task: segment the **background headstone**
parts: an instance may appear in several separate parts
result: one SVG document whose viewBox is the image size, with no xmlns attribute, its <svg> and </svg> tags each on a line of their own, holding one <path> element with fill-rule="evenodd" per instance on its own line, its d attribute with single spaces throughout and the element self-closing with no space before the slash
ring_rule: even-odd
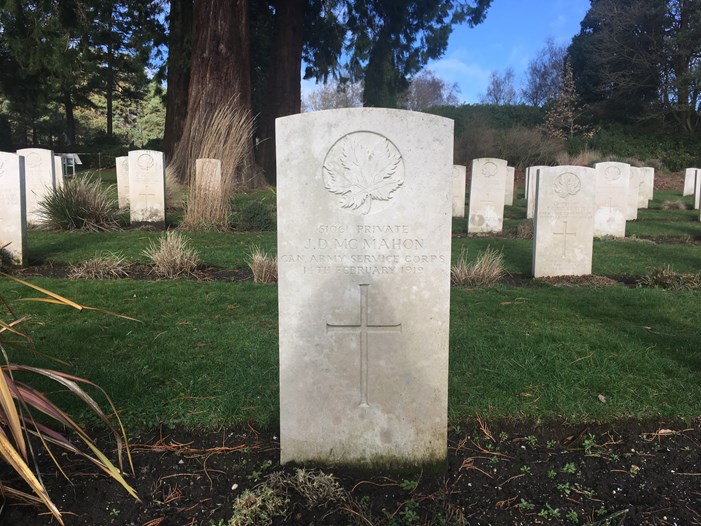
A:
<svg viewBox="0 0 701 526">
<path fill-rule="evenodd" d="M 121 156 L 115 158 L 115 163 L 117 184 L 118 206 L 121 209 L 126 209 L 129 205 L 129 156 Z"/>
<path fill-rule="evenodd" d="M 648 208 L 650 199 L 651 201 L 654 197 L 654 167 L 640 167 L 640 186 L 638 208 Z"/>
<path fill-rule="evenodd" d="M 541 168 L 545 168 L 547 166 L 533 166 L 528 168 L 528 181 L 527 208 L 527 219 L 531 219 L 534 218 L 535 205 L 537 196 L 536 195 L 536 184 L 538 172 Z"/>
<path fill-rule="evenodd" d="M 47 193 L 55 188 L 54 161 L 53 151 L 39 148 L 26 148 L 15 152 L 25 158 L 25 175 L 26 205 L 27 223 L 39 224 L 43 218 L 38 214 L 39 208 L 39 204 L 44 198 Z"/>
<path fill-rule="evenodd" d="M 26 203 L 24 166 L 25 158 L 12 153 L 0 152 L 0 247 L 10 243 L 4 250 L 9 257 L 13 265 L 22 266 L 26 265 L 27 252 L 26 247 Z"/>
<path fill-rule="evenodd" d="M 687 168 L 685 171 L 685 175 L 683 191 L 683 196 L 694 195 L 695 184 L 696 174 L 696 168 Z"/>
<path fill-rule="evenodd" d="M 374 108 L 357 108 L 305 113 L 276 120 L 278 221 L 280 377 L 280 418 L 281 462 L 307 462 L 375 467 L 401 467 L 443 464 L 447 451 L 447 399 L 453 149 L 453 121 L 424 113 Z"/>
<path fill-rule="evenodd" d="M 630 166 L 629 184 L 627 196 L 627 207 L 626 220 L 637 220 L 640 189 L 641 175 L 640 169 L 637 167 Z"/>
<path fill-rule="evenodd" d="M 628 206 L 628 199 L 630 175 L 629 165 L 624 163 L 609 162 L 595 164 L 596 176 L 596 206 L 594 218 L 594 237 L 609 236 L 620 238 L 625 237 L 626 217 Z"/>
<path fill-rule="evenodd" d="M 63 160 L 61 155 L 54 155 L 54 167 L 55 187 L 56 189 L 63 187 L 64 183 L 63 164 Z"/>
<path fill-rule="evenodd" d="M 503 228 L 504 208 L 504 198 L 505 194 L 507 161 L 493 158 L 482 158 L 472 160 L 471 181 L 469 199 L 469 210 L 468 233 L 478 233 L 501 232 Z"/>
<path fill-rule="evenodd" d="M 695 179 L 694 202 L 694 209 L 701 209 L 701 177 L 700 170 L 697 169 L 696 172 Z"/>
<path fill-rule="evenodd" d="M 534 277 L 591 274 L 592 263 L 595 192 L 596 181 L 594 169 L 578 166 L 559 166 L 555 167 L 541 167 L 538 172 L 536 207 L 534 221 L 533 254 L 532 264 Z"/>
<path fill-rule="evenodd" d="M 151 223 L 155 226 L 165 227 L 165 176 L 163 156 L 162 152 L 147 150 L 129 151 L 129 197 L 130 223 Z"/>
<path fill-rule="evenodd" d="M 453 165 L 453 189 L 452 212 L 453 217 L 461 218 L 465 218 L 466 196 L 466 167 L 462 165 Z"/>
<path fill-rule="evenodd" d="M 505 206 L 513 206 L 514 196 L 515 172 L 515 167 L 507 166 L 506 178 L 505 185 Z"/>
</svg>

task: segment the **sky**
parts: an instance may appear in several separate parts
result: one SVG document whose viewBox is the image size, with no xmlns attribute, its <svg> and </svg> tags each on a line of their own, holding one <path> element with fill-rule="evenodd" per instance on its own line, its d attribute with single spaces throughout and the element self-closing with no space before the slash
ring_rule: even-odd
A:
<svg viewBox="0 0 701 526">
<path fill-rule="evenodd" d="M 528 63 L 538 55 L 548 37 L 554 38 L 556 44 L 568 45 L 574 35 L 579 32 L 581 22 L 590 6 L 590 0 L 493 0 L 484 22 L 472 29 L 466 25 L 455 26 L 445 55 L 438 60 L 430 62 L 427 67 L 446 82 L 459 84 L 460 92 L 457 97 L 465 103 L 477 103 L 486 91 L 490 72 L 495 71 L 501 74 L 509 67 L 513 68 L 516 77 L 515 82 L 518 89 L 524 79 Z"/>
<path fill-rule="evenodd" d="M 484 22 L 473 28 L 464 25 L 454 26 L 446 53 L 439 60 L 431 61 L 426 67 L 449 84 L 457 83 L 460 91 L 457 95 L 459 100 L 466 103 L 477 103 L 486 91 L 490 73 L 495 71 L 502 75 L 509 66 L 515 71 L 515 83 L 517 90 L 525 78 L 525 72 L 530 61 L 534 59 L 543 48 L 548 37 L 552 37 L 557 45 L 568 45 L 574 35 L 579 32 L 581 22 L 590 6 L 590 0 L 493 0 Z M 302 81 L 303 94 L 316 88 L 313 81 Z"/>
</svg>

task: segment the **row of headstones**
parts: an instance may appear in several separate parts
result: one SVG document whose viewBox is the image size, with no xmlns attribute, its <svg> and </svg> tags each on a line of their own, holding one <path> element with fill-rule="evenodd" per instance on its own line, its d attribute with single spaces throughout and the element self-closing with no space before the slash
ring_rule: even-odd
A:
<svg viewBox="0 0 701 526">
<path fill-rule="evenodd" d="M 683 196 L 694 195 L 694 209 L 700 209 L 699 219 L 701 220 L 701 169 L 697 168 L 687 168 L 685 171 L 685 175 L 683 191 Z"/>
<path fill-rule="evenodd" d="M 51 191 L 63 185 L 63 173 L 61 156 L 55 156 L 51 150 L 33 148 L 20 150 L 15 153 L 0 152 L 0 245 L 9 256 L 12 264 L 22 266 L 26 264 L 27 244 L 27 224 L 41 224 L 42 218 L 39 205 Z M 154 223 L 165 226 L 165 177 L 162 152 L 149 151 L 134 151 L 129 153 L 128 159 L 130 179 L 129 183 L 130 219 L 132 223 Z"/>
<path fill-rule="evenodd" d="M 453 217 L 458 218 L 464 218 L 466 210 L 466 201 L 465 196 L 467 167 L 462 165 L 453 165 Z M 504 206 L 512 206 L 515 192 L 515 168 L 506 165 L 506 161 L 502 161 L 498 164 L 491 164 L 485 168 L 494 172 L 493 176 L 501 168 L 505 169 L 503 174 L 504 180 Z M 487 199 L 497 199 L 498 188 L 489 187 L 490 192 L 489 196 L 483 196 L 483 202 Z M 489 161 L 486 158 L 478 161 Z M 474 172 L 474 163 L 473 165 L 473 174 Z M 494 197 L 490 194 L 494 193 Z"/>
</svg>

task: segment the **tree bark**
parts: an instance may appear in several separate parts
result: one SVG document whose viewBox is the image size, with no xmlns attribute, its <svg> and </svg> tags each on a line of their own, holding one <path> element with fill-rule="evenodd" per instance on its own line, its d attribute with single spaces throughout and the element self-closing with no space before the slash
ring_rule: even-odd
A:
<svg viewBox="0 0 701 526">
<path fill-rule="evenodd" d="M 75 145 L 76 133 L 76 128 L 74 114 L 74 104 L 71 95 L 69 91 L 65 90 L 63 94 L 64 107 L 65 111 L 66 119 L 66 131 L 67 141 L 69 145 Z"/>
<path fill-rule="evenodd" d="M 188 89 L 190 77 L 190 60 L 193 18 L 193 0 L 170 0 L 168 47 L 167 89 L 166 100 L 166 113 L 164 133 L 163 149 L 166 159 L 170 159 L 174 152 L 175 147 L 182 134 L 188 106 Z"/>
<path fill-rule="evenodd" d="M 235 97 L 241 108 L 251 111 L 251 91 L 247 0 L 195 0 L 193 15 L 193 40 L 190 65 L 187 114 L 184 122 L 182 135 L 178 144 L 178 158 L 192 146 L 192 141 L 196 141 L 206 134 L 211 116 L 217 109 L 229 103 Z M 188 156 L 187 160 L 175 162 L 177 178 L 185 184 L 191 175 L 190 167 L 196 161 Z M 253 186 L 258 182 L 250 172 L 242 177 L 239 183 Z M 253 171 L 252 149 L 245 164 Z"/>
<path fill-rule="evenodd" d="M 272 185 L 276 185 L 275 118 L 301 113 L 301 66 L 304 31 L 304 20 L 305 0 L 273 0 L 273 5 L 275 10 L 272 54 L 268 68 L 265 104 L 259 117 L 256 139 L 258 144 L 256 153 L 258 164 L 264 171 L 266 182 Z"/>
</svg>

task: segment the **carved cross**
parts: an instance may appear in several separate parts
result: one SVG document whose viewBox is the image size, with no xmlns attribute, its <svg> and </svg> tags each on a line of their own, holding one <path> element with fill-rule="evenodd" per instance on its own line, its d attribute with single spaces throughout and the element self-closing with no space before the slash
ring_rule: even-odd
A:
<svg viewBox="0 0 701 526">
<path fill-rule="evenodd" d="M 385 325 L 368 323 L 368 292 L 369 284 L 360 284 L 360 324 L 326 324 L 327 333 L 336 331 L 358 333 L 360 338 L 360 407 L 368 407 L 368 368 L 369 334 L 396 333 L 401 333 L 402 323 Z"/>
<path fill-rule="evenodd" d="M 567 236 L 576 236 L 576 233 L 567 232 L 567 220 L 564 220 L 563 223 L 564 225 L 563 232 L 553 232 L 553 236 L 563 236 L 562 253 L 562 258 L 565 258 L 566 256 Z"/>
</svg>

